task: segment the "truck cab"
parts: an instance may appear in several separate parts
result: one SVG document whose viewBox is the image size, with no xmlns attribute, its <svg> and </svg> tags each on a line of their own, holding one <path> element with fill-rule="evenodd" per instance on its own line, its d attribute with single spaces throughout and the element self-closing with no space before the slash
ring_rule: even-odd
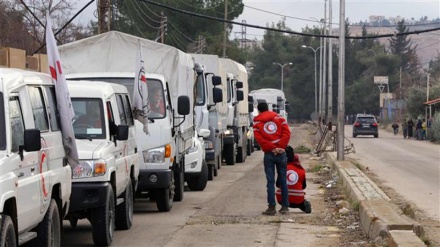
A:
<svg viewBox="0 0 440 247">
<path fill-rule="evenodd" d="M 79 219 L 88 218 L 92 225 L 93 242 L 97 245 L 110 245 L 113 239 L 114 229 L 126 230 L 131 228 L 133 220 L 133 212 L 134 194 L 137 188 L 139 172 L 139 158 L 135 139 L 136 129 L 131 109 L 131 104 L 126 87 L 114 83 L 82 81 L 69 81 L 68 86 L 72 103 L 75 113 L 73 121 L 73 127 L 78 148 L 80 163 L 73 169 L 72 178 L 72 201 L 69 213 L 66 218 L 74 228 Z"/>
<path fill-rule="evenodd" d="M 71 168 L 67 161 L 63 144 L 59 118 L 57 114 L 57 104 L 55 94 L 55 87 L 50 76 L 46 74 L 15 69 L 0 68 L 0 218 L 1 242 L 8 246 L 17 246 L 29 242 L 30 245 L 59 246 L 61 242 L 61 221 L 68 212 L 71 192 Z"/>
</svg>

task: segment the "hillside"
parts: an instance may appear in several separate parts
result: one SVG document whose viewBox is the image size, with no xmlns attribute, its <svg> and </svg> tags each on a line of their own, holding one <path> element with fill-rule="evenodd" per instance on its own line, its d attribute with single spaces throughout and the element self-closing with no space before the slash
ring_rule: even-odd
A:
<svg viewBox="0 0 440 247">
<path fill-rule="evenodd" d="M 427 66 L 430 60 L 434 60 L 440 52 L 440 30 L 438 30 L 433 32 L 423 33 L 416 35 L 410 35 L 411 40 L 413 43 L 413 47 L 417 44 L 417 53 L 421 62 L 423 67 Z M 375 34 L 389 34 L 395 32 L 395 27 L 368 27 L 368 33 Z M 349 30 L 351 36 L 361 35 L 362 31 L 362 27 L 351 26 Z M 435 26 L 429 25 L 421 27 L 417 27 L 417 30 L 430 29 L 435 28 Z M 378 40 L 384 44 L 388 45 L 389 38 L 382 38 Z M 413 29 L 408 30 L 413 32 Z"/>
</svg>

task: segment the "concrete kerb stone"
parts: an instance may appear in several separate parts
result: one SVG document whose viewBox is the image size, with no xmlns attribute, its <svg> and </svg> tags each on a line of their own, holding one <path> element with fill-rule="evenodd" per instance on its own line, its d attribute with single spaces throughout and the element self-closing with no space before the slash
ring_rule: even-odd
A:
<svg viewBox="0 0 440 247">
<path fill-rule="evenodd" d="M 325 155 L 328 161 L 337 169 L 338 173 L 342 180 L 342 184 L 351 200 L 359 205 L 360 222 L 365 232 L 371 239 L 375 239 L 379 236 L 383 238 L 388 238 L 389 243 L 398 243 L 393 246 L 426 246 L 424 245 L 412 245 L 413 241 L 412 239 L 411 243 L 401 242 L 411 238 L 407 235 L 414 235 L 415 238 L 423 236 L 424 232 L 423 227 L 411 219 L 395 210 L 390 202 L 390 198 L 370 179 L 358 168 L 348 161 L 336 161 L 336 153 L 325 152 Z M 394 234 L 389 233 L 395 230 L 407 231 L 403 238 L 403 233 Z M 395 237 L 396 235 L 397 239 L 390 239 Z"/>
</svg>

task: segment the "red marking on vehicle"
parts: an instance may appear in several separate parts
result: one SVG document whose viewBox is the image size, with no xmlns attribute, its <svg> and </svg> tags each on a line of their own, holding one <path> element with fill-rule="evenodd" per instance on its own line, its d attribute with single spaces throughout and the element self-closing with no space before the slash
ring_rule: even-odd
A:
<svg viewBox="0 0 440 247">
<path fill-rule="evenodd" d="M 43 164 L 46 157 L 46 156 L 45 152 L 42 152 L 41 157 L 40 163 L 39 166 L 40 170 L 41 178 L 43 193 L 44 197 L 46 198 L 48 194 L 45 184 L 45 179 L 43 175 Z"/>
</svg>

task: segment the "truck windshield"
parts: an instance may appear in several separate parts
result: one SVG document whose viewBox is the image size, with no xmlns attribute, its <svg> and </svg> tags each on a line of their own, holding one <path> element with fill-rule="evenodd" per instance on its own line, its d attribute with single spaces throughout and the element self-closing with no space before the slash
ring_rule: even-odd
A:
<svg viewBox="0 0 440 247">
<path fill-rule="evenodd" d="M 103 104 L 101 100 L 97 98 L 72 98 L 72 104 L 75 112 L 75 116 L 73 122 L 73 126 L 76 139 L 105 139 L 106 137 L 105 119 L 104 116 Z"/>
<path fill-rule="evenodd" d="M 197 105 L 199 106 L 204 104 L 205 102 L 205 93 L 204 78 L 202 74 L 198 74 L 195 86 L 195 105 Z"/>
<path fill-rule="evenodd" d="M 5 116 L 5 112 L 4 107 L 5 107 L 4 103 L 4 99 L 3 92 L 0 92 L 0 150 L 6 150 L 6 135 L 5 120 L 6 122 Z"/>
<path fill-rule="evenodd" d="M 154 119 L 164 118 L 166 114 L 163 87 L 161 81 L 154 79 L 147 78 L 147 83 L 149 92 L 150 108 L 150 113 L 149 118 Z M 125 86 L 130 96 L 132 102 L 133 98 L 134 78 L 126 77 L 122 78 L 98 77 L 92 77 L 90 78 L 71 78 L 68 80 L 83 80 L 98 81 L 102 81 L 119 84 Z M 151 101 L 155 100 L 156 105 Z M 152 92 L 157 92 L 156 95 Z M 153 96 L 158 96 L 154 98 Z M 160 96 L 162 98 L 157 98 Z"/>
</svg>

